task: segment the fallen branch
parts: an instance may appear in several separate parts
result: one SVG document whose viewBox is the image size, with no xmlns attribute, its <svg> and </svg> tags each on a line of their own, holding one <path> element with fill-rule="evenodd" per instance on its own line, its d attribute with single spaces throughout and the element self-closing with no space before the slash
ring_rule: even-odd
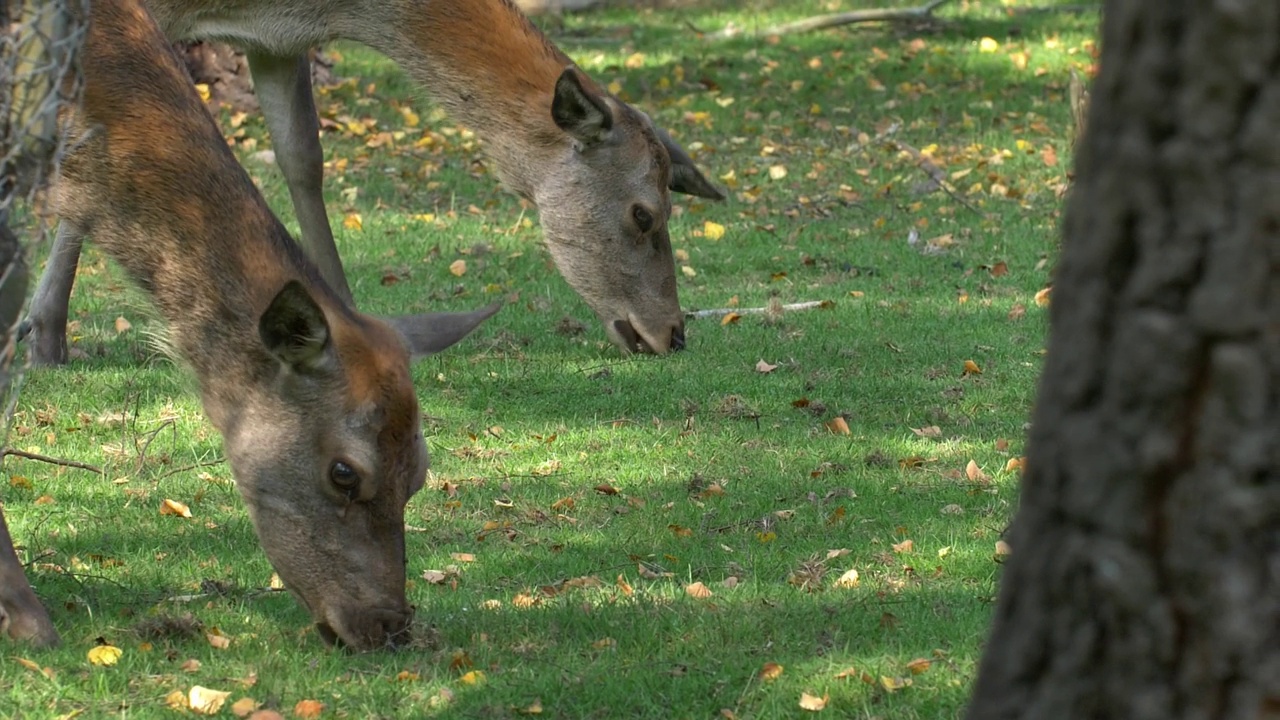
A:
<svg viewBox="0 0 1280 720">
<path fill-rule="evenodd" d="M 86 470 L 101 475 L 106 474 L 102 468 L 89 464 L 77 461 L 58 458 L 11 448 L 0 449 L 0 457 L 11 456 L 62 466 Z"/>
<path fill-rule="evenodd" d="M 908 144 L 897 140 L 888 141 L 899 150 L 908 154 L 916 161 L 917 166 L 928 175 L 931 181 L 953 199 L 968 209 L 981 217 L 985 215 L 957 192 L 947 179 L 946 172 L 919 150 Z"/>
<path fill-rule="evenodd" d="M 767 28 L 752 34 L 767 37 L 806 32 L 857 23 L 899 21 L 929 19 L 934 10 L 950 0 L 932 0 L 924 5 L 907 8 L 888 8 L 866 9 L 816 16 Z M 731 26 L 722 30 L 704 35 L 706 39 L 727 39 L 743 34 L 742 29 Z"/>
<path fill-rule="evenodd" d="M 811 301 L 773 306 L 746 308 L 726 308 L 686 311 L 683 316 L 692 319 L 722 317 L 734 313 L 741 315 L 775 313 L 828 307 L 832 305 L 831 300 Z"/>
</svg>

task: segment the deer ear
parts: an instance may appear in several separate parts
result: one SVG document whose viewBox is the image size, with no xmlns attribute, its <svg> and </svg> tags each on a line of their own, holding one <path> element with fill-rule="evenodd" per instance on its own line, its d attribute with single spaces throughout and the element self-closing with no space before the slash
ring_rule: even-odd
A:
<svg viewBox="0 0 1280 720">
<path fill-rule="evenodd" d="M 439 313 L 383 318 L 403 336 L 409 348 L 411 357 L 415 359 L 439 352 L 457 343 L 475 329 L 485 320 L 495 314 L 504 305 L 501 301 L 473 312 Z"/>
<path fill-rule="evenodd" d="M 584 145 L 591 145 L 604 139 L 612 127 L 613 121 L 612 113 L 604 99 L 598 92 L 584 84 L 585 77 L 580 70 L 570 65 L 562 73 L 556 82 L 551 111 L 553 120 L 559 128 Z"/>
<path fill-rule="evenodd" d="M 668 188 L 674 192 L 696 196 L 718 201 L 726 198 L 725 194 L 713 184 L 698 170 L 693 161 L 682 147 L 668 135 L 666 131 L 654 124 L 655 132 L 667 150 L 672 164 L 672 179 Z"/>
<path fill-rule="evenodd" d="M 301 283 L 291 279 L 271 302 L 259 321 L 259 335 L 266 349 L 283 364 L 298 372 L 315 371 L 324 363 L 328 355 L 330 333 L 323 311 Z"/>
</svg>

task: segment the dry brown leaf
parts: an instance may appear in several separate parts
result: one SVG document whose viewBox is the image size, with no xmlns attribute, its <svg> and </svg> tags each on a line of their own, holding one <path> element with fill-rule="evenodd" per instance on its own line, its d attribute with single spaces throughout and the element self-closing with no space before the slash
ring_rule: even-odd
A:
<svg viewBox="0 0 1280 720">
<path fill-rule="evenodd" d="M 305 699 L 297 702 L 293 709 L 294 716 L 306 720 L 310 720 L 319 717 L 325 709 L 325 705 L 318 701 L 310 699 Z"/>
<path fill-rule="evenodd" d="M 741 319 L 741 315 L 735 312 L 731 312 L 724 315 L 721 320 L 721 325 L 725 326 L 736 323 Z"/>
<path fill-rule="evenodd" d="M 995 554 L 997 558 L 1005 557 L 1011 554 L 1011 547 L 1005 540 L 998 540 L 995 544 Z"/>
<path fill-rule="evenodd" d="M 906 668 L 914 675 L 918 675 L 923 673 L 928 670 L 932 663 L 932 661 L 926 658 L 916 658 L 906 664 Z"/>
<path fill-rule="evenodd" d="M 972 360 L 964 360 L 962 376 L 977 375 L 981 375 L 983 370 Z"/>
<path fill-rule="evenodd" d="M 1008 267 L 1006 262 L 1002 261 L 996 263 L 989 268 L 989 273 L 994 277 L 1001 277 L 1008 274 Z"/>
<path fill-rule="evenodd" d="M 187 695 L 180 690 L 173 690 L 165 696 L 165 703 L 169 708 L 180 711 L 186 711 L 189 707 Z"/>
<path fill-rule="evenodd" d="M 1039 307 L 1045 307 L 1049 305 L 1051 297 L 1052 286 L 1049 286 L 1040 290 L 1035 294 L 1034 299 L 1035 304 Z"/>
<path fill-rule="evenodd" d="M 232 714 L 239 718 L 246 718 L 255 713 L 260 705 L 257 701 L 249 697 L 244 697 L 233 703 L 230 708 Z"/>
<path fill-rule="evenodd" d="M 607 483 L 602 483 L 595 486 L 594 490 L 599 493 L 606 495 L 615 495 L 619 494 L 619 490 L 615 487 Z"/>
<path fill-rule="evenodd" d="M 984 474 L 975 461 L 971 459 L 968 462 L 965 469 L 965 474 L 969 481 L 977 483 L 984 483 L 989 482 L 989 478 Z"/>
<path fill-rule="evenodd" d="M 699 581 L 685 586 L 685 593 L 691 597 L 701 599 L 711 597 L 714 593 L 703 583 Z"/>
<path fill-rule="evenodd" d="M 479 670 L 473 670 L 466 673 L 459 678 L 460 682 L 465 685 L 479 685 L 484 683 L 486 679 L 484 672 Z"/>
<path fill-rule="evenodd" d="M 897 677 L 880 676 L 879 680 L 881 685 L 886 691 L 891 693 L 911 685 L 913 681 L 909 678 Z"/>
<path fill-rule="evenodd" d="M 1021 472 L 1025 470 L 1025 457 L 1015 457 L 1008 460 L 1005 467 L 1005 472 Z"/>
<path fill-rule="evenodd" d="M 444 571 L 430 569 L 423 572 L 422 576 L 428 583 L 436 585 L 443 584 L 446 580 L 448 576 Z"/>
<path fill-rule="evenodd" d="M 170 499 L 164 499 L 160 507 L 160 515 L 169 515 L 184 518 L 191 518 L 192 514 L 188 506 L 181 502 Z"/>
<path fill-rule="evenodd" d="M 252 713 L 247 720 L 284 720 L 284 717 L 278 711 L 267 709 L 263 709 Z"/>
<path fill-rule="evenodd" d="M 463 276 L 467 271 L 467 262 L 463 259 L 459 259 L 451 263 L 449 267 L 450 273 L 458 277 Z"/>
<path fill-rule="evenodd" d="M 913 551 L 914 544 L 912 539 L 906 539 L 900 542 L 892 544 L 892 548 L 895 553 L 908 553 Z"/>
<path fill-rule="evenodd" d="M 759 678 L 763 681 L 769 682 L 775 680 L 783 674 L 784 666 L 775 662 L 767 662 L 759 672 Z"/>
<path fill-rule="evenodd" d="M 755 366 L 755 370 L 759 373 L 765 374 L 770 373 L 778 368 L 780 366 L 773 364 L 771 364 L 762 359 L 760 359 Z"/>
<path fill-rule="evenodd" d="M 114 323 L 116 334 L 123 334 L 132 328 L 131 324 L 124 316 L 118 316 Z"/>
<path fill-rule="evenodd" d="M 800 708 L 809 711 L 815 712 L 822 711 L 826 706 L 830 695 L 824 694 L 821 698 L 803 691 L 799 703 Z"/>
<path fill-rule="evenodd" d="M 839 549 L 832 549 L 827 551 L 825 558 L 826 560 L 835 559 L 850 554 L 851 550 L 847 548 L 841 548 Z"/>
<path fill-rule="evenodd" d="M 939 426 L 934 425 L 918 428 L 911 428 L 913 433 L 920 437 L 933 438 L 941 438 L 942 432 Z"/>
<path fill-rule="evenodd" d="M 634 590 L 623 574 L 618 574 L 616 584 L 618 588 L 624 595 L 629 597 L 634 594 Z"/>
<path fill-rule="evenodd" d="M 475 555 L 471 553 L 464 553 L 456 552 L 450 554 L 451 558 L 459 562 L 474 562 L 476 559 Z"/>
<path fill-rule="evenodd" d="M 179 669 L 184 672 L 191 673 L 197 672 L 202 667 L 202 663 L 197 659 L 192 658 L 185 661 L 181 664 Z"/>
<path fill-rule="evenodd" d="M 223 634 L 218 628 L 214 627 L 206 635 L 207 640 L 212 647 L 223 650 L 227 649 L 231 643 L 231 638 Z"/>
<path fill-rule="evenodd" d="M 842 435 L 850 435 L 851 431 L 844 417 L 837 416 L 823 424 L 831 433 Z"/>
</svg>

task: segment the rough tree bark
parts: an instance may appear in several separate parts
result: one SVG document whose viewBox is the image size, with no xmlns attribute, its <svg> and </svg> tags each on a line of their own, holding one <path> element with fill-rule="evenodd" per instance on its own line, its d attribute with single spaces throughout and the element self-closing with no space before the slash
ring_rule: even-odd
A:
<svg viewBox="0 0 1280 720">
<path fill-rule="evenodd" d="M 1029 440 L 1028 467 L 991 634 L 967 717 L 976 720 L 1025 718 L 1147 720 L 1280 717 L 1280 274 L 1280 4 L 1272 0 L 1110 0 L 1104 12 L 1102 54 L 1065 227 L 1064 247 L 1055 285 L 1049 351 Z"/>
</svg>

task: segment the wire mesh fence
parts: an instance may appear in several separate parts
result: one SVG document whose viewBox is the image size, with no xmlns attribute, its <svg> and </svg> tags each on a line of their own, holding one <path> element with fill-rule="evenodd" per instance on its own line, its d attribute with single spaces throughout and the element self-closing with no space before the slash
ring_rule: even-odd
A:
<svg viewBox="0 0 1280 720">
<path fill-rule="evenodd" d="M 0 330 L 3 334 L 0 359 L 0 394 L 13 385 L 16 325 L 25 297 L 28 275 L 25 251 L 43 241 L 49 231 L 49 215 L 43 201 L 49 180 L 53 177 L 62 150 L 58 111 L 78 99 L 80 79 L 78 50 L 83 40 L 89 0 L 0 0 Z M 12 401 L 5 404 L 6 421 L 12 412 Z"/>
</svg>

